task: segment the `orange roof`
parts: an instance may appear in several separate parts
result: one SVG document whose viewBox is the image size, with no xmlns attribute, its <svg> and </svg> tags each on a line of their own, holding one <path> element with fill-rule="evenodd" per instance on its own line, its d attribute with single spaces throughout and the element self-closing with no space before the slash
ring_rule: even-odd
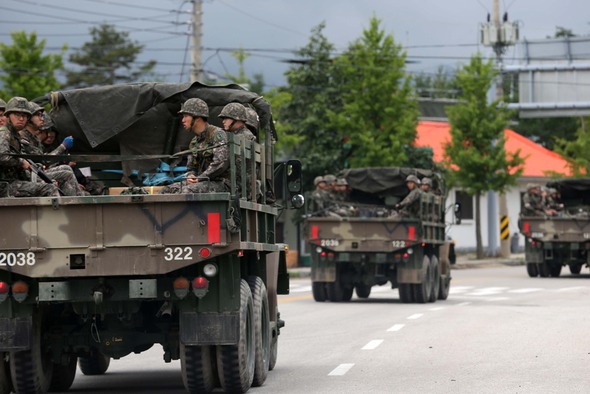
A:
<svg viewBox="0 0 590 394">
<path fill-rule="evenodd" d="M 525 166 L 522 176 L 529 177 L 542 177 L 547 176 L 547 172 L 551 171 L 564 174 L 571 175 L 566 161 L 561 155 L 549 150 L 512 130 L 506 128 L 505 132 L 506 150 L 511 153 L 514 153 L 520 149 L 520 156 L 525 159 Z M 431 147 L 434 154 L 432 159 L 436 162 L 441 162 L 443 159 L 443 144 L 451 140 L 450 133 L 450 124 L 446 122 L 419 121 L 417 128 L 416 146 L 423 147 Z"/>
</svg>

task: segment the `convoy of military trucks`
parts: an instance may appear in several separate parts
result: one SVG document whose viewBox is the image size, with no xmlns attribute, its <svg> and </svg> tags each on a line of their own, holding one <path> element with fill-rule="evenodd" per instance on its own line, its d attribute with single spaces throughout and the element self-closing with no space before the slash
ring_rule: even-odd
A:
<svg viewBox="0 0 590 394">
<path fill-rule="evenodd" d="M 164 362 L 180 359 L 183 382 L 188 392 L 209 392 L 218 387 L 228 392 L 245 392 L 252 386 L 261 386 L 277 361 L 279 333 L 284 324 L 278 309 L 277 294 L 289 293 L 285 245 L 277 242 L 277 220 L 282 209 L 301 206 L 301 166 L 298 161 L 274 162 L 274 130 L 269 104 L 259 96 L 236 86 L 210 87 L 198 84 L 150 84 L 145 83 L 56 92 L 46 99 L 53 104 L 52 116 L 57 128 L 74 134 L 79 151 L 70 158 L 100 174 L 106 161 L 115 166 L 122 181 L 110 186 L 113 194 L 96 196 L 0 198 L 0 214 L 5 227 L 0 241 L 0 392 L 37 393 L 68 390 L 74 381 L 78 365 L 84 375 L 101 375 L 108 371 L 110 361 L 160 345 Z M 203 98 L 210 106 L 210 122 L 217 122 L 220 109 L 229 102 L 239 102 L 254 108 L 261 119 L 259 142 L 229 137 L 230 181 L 228 192 L 189 194 L 151 194 L 153 187 L 141 188 L 141 173 L 156 168 L 162 159 L 172 165 L 193 135 L 182 130 L 178 113 L 181 103 L 192 97 Z"/>
</svg>

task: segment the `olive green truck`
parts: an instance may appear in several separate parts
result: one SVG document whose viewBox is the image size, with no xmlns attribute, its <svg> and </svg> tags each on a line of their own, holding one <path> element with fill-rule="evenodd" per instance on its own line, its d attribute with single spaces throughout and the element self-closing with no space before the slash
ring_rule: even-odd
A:
<svg viewBox="0 0 590 394">
<path fill-rule="evenodd" d="M 150 169 L 158 155 L 165 157 L 186 147 L 192 135 L 182 131 L 177 114 L 181 103 L 192 96 L 202 98 L 210 105 L 210 122 L 219 122 L 215 114 L 228 102 L 239 101 L 257 110 L 261 121 L 260 144 L 229 137 L 231 176 L 229 192 L 165 195 L 137 193 L 75 197 L 0 198 L 0 263 L 0 392 L 37 393 L 70 389 L 78 367 L 86 375 L 105 374 L 111 361 L 133 353 L 140 353 L 160 343 L 164 361 L 180 360 L 183 382 L 188 392 L 209 392 L 218 387 L 227 392 L 245 392 L 252 386 L 261 386 L 276 362 L 281 321 L 276 296 L 290 292 L 285 256 L 286 246 L 276 242 L 280 197 L 300 203 L 300 162 L 293 161 L 274 166 L 272 137 L 273 131 L 269 104 L 259 96 L 235 86 L 209 87 L 197 84 L 130 84 L 61 92 L 50 97 L 57 129 L 72 131 L 79 150 L 72 158 L 91 167 L 104 168 L 103 157 L 125 160 L 120 168 L 123 178 L 133 179 L 133 168 Z M 113 105 L 113 115 L 105 118 L 106 110 L 90 113 L 91 105 Z"/>
<path fill-rule="evenodd" d="M 547 183 L 547 187 L 557 190 L 561 196 L 561 202 L 565 207 L 553 215 L 534 215 L 528 214 L 522 208 L 518 223 L 520 233 L 525 237 L 525 257 L 527 273 L 531 277 L 559 277 L 564 266 L 568 266 L 571 274 L 579 274 L 583 267 L 590 264 L 590 211 L 590 179 L 565 179 Z"/>
<path fill-rule="evenodd" d="M 451 276 L 451 264 L 455 263 L 453 242 L 446 239 L 444 184 L 440 176 L 428 170 L 405 168 L 357 168 L 343 171 L 339 176 L 346 179 L 350 189 L 345 198 L 334 201 L 331 207 L 321 212 L 308 212 L 305 222 L 305 237 L 310 249 L 312 290 L 314 298 L 317 302 L 330 301 L 335 302 L 350 301 L 354 291 L 359 298 L 368 298 L 373 287 L 389 284 L 393 289 L 398 288 L 400 300 L 405 303 L 417 302 L 422 303 L 446 299 L 449 295 Z M 394 208 L 408 192 L 404 181 L 409 174 L 433 178 L 435 193 L 423 193 L 419 201 L 418 215 L 414 217 L 399 216 Z"/>
</svg>

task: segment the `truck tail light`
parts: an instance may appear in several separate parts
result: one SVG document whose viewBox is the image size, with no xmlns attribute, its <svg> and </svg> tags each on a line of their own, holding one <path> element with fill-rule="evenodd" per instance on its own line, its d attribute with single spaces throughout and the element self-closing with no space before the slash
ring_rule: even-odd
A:
<svg viewBox="0 0 590 394">
<path fill-rule="evenodd" d="M 193 293 L 199 298 L 201 298 L 207 294 L 208 290 L 209 283 L 208 280 L 204 277 L 199 276 L 201 277 L 196 277 L 192 282 Z"/>
<path fill-rule="evenodd" d="M 403 254 L 403 260 L 404 262 L 408 262 L 409 260 L 409 252 L 408 254 L 407 252 Z"/>
<path fill-rule="evenodd" d="M 2 302 L 6 300 L 9 294 L 9 285 L 5 282 L 0 282 L 0 302 Z"/>
<path fill-rule="evenodd" d="M 183 299 L 188 295 L 190 283 L 189 283 L 188 279 L 187 279 L 183 277 L 179 277 L 174 280 L 173 285 L 174 292 L 177 297 L 181 299 Z"/>
<path fill-rule="evenodd" d="M 207 248 L 201 248 L 199 251 L 199 255 L 203 258 L 207 258 L 211 256 L 211 249 Z"/>
<path fill-rule="evenodd" d="M 29 292 L 29 288 L 28 284 L 23 281 L 16 281 L 12 286 L 12 292 L 14 299 L 18 302 L 23 302 L 27 297 Z"/>
<path fill-rule="evenodd" d="M 526 220 L 523 224 L 523 232 L 528 235 L 530 235 L 530 223 L 527 221 Z"/>
</svg>

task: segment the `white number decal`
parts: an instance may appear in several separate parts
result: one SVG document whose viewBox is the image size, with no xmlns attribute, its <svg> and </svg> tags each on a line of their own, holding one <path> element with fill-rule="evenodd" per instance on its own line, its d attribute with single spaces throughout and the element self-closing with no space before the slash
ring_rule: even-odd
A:
<svg viewBox="0 0 590 394">
<path fill-rule="evenodd" d="M 405 241 L 395 240 L 396 241 L 392 241 L 392 246 L 395 248 L 402 248 L 406 247 L 406 243 Z"/>
<path fill-rule="evenodd" d="M 17 265 L 19 266 L 23 266 L 27 265 L 31 266 L 35 265 L 36 261 L 35 255 L 33 252 L 23 253 L 25 252 L 14 253 L 10 253 L 0 252 L 0 267 L 7 267 L 5 266 L 13 267 Z"/>
<path fill-rule="evenodd" d="M 192 260 L 192 256 L 193 250 L 191 247 L 177 247 L 171 248 L 173 247 L 168 247 L 164 249 L 164 254 L 165 254 L 164 258 L 166 261 L 185 260 Z"/>
<path fill-rule="evenodd" d="M 339 246 L 339 240 L 335 239 L 322 239 L 320 242 L 321 246 L 324 247 L 334 247 Z"/>
</svg>

